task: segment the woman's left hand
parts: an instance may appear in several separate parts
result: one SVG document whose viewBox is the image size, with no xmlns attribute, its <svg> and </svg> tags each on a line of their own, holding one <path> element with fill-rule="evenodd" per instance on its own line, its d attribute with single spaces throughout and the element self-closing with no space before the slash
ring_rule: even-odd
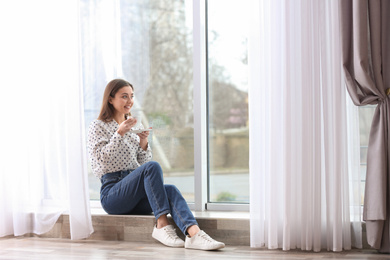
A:
<svg viewBox="0 0 390 260">
<path fill-rule="evenodd" d="M 143 132 L 136 134 L 140 137 L 141 141 L 143 139 L 147 139 L 149 135 L 149 131 L 143 131 Z"/>
<path fill-rule="evenodd" d="M 140 145 L 144 151 L 145 150 L 146 150 L 148 146 L 148 139 L 147 139 L 149 135 L 149 131 L 144 131 L 142 132 L 137 134 L 140 138 Z M 150 128 L 151 130 L 151 127 Z"/>
</svg>

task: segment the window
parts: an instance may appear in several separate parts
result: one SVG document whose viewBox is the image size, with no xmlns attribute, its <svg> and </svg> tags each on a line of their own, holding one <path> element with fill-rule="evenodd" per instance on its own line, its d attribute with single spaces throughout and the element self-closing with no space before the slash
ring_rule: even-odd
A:
<svg viewBox="0 0 390 260">
<path fill-rule="evenodd" d="M 107 82 L 117 77 L 124 78 L 131 82 L 135 89 L 135 103 L 133 111 L 142 114 L 142 123 L 147 127 L 151 125 L 154 129 L 149 140 L 153 150 L 153 159 L 160 163 L 164 171 L 165 182 L 175 184 L 180 189 L 187 201 L 194 202 L 194 194 L 193 114 L 192 93 L 192 6 L 190 1 L 161 0 L 141 1 L 128 0 L 114 1 L 103 1 L 81 0 L 81 30 L 83 81 L 85 102 L 85 121 L 87 130 L 91 121 L 97 118 L 100 108 L 104 89 Z M 89 169 L 90 196 L 94 201 L 99 199 L 100 182 Z"/>
<path fill-rule="evenodd" d="M 194 120 L 200 112 L 194 109 L 193 54 L 194 56 L 193 21 L 193 0 L 161 0 L 139 1 L 129 0 L 105 1 L 81 0 L 81 28 L 82 62 L 86 129 L 98 115 L 105 86 L 108 81 L 115 78 L 123 78 L 131 82 L 135 89 L 135 104 L 132 111 L 141 115 L 143 124 L 147 127 L 152 126 L 154 130 L 149 138 L 153 151 L 153 160 L 158 161 L 163 168 L 165 183 L 176 184 L 192 208 L 197 198 L 195 188 L 196 140 L 194 133 L 198 129 Z M 207 131 L 202 134 L 209 144 L 199 146 L 207 156 L 208 167 L 199 174 L 207 174 L 207 181 L 202 184 L 208 195 L 203 203 L 249 203 L 249 168 L 247 57 L 247 32 L 249 25 L 247 14 L 249 0 L 242 1 L 198 0 L 209 12 L 205 21 L 208 25 L 207 35 L 208 42 L 198 43 L 209 50 L 203 53 L 207 58 L 207 68 L 200 72 L 203 76 L 208 75 L 201 98 L 207 100 L 207 116 L 201 117 L 202 123 L 208 123 Z M 92 200 L 99 200 L 100 183 L 89 168 L 90 196 Z"/>
</svg>

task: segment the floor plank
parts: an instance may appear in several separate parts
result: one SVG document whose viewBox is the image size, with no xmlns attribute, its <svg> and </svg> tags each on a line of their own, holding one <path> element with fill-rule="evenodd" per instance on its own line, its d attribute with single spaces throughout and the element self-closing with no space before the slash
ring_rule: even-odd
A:
<svg viewBox="0 0 390 260">
<path fill-rule="evenodd" d="M 247 246 L 230 246 L 218 251 L 208 251 L 190 250 L 182 248 L 171 248 L 163 246 L 157 242 L 153 243 L 126 242 L 124 241 L 106 241 L 90 240 L 74 241 L 67 239 L 61 239 L 30 237 L 8 237 L 0 239 L 0 259 L 203 259 L 211 260 L 226 259 L 288 259 L 349 259 L 360 260 L 369 259 L 371 260 L 390 259 L 390 255 L 384 254 L 380 254 L 373 250 L 354 250 L 337 253 L 324 251 L 320 253 L 309 252 L 305 252 L 298 250 L 287 251 L 277 250 L 253 249 Z"/>
</svg>

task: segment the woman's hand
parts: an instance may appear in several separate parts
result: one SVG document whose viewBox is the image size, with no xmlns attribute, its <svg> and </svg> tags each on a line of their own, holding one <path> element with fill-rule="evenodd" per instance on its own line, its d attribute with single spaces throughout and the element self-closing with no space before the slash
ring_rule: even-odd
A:
<svg viewBox="0 0 390 260">
<path fill-rule="evenodd" d="M 129 131 L 130 131 L 133 126 L 137 123 L 137 119 L 132 117 L 130 117 L 130 118 L 124 121 L 120 124 L 118 129 L 117 132 L 122 136 L 123 136 Z"/>
<path fill-rule="evenodd" d="M 149 131 L 144 131 L 142 132 L 137 134 L 140 138 L 140 145 L 143 150 L 146 150 L 148 145 L 148 141 Z M 152 127 L 148 128 L 151 129 L 151 128 Z"/>
<path fill-rule="evenodd" d="M 142 132 L 137 134 L 140 138 L 140 140 L 147 139 L 149 135 L 149 131 L 144 131 Z"/>
</svg>

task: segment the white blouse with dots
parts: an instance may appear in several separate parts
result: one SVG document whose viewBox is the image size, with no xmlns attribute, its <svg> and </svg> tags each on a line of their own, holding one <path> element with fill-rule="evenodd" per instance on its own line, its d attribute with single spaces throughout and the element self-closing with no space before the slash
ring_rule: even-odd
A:
<svg viewBox="0 0 390 260">
<path fill-rule="evenodd" d="M 118 171 L 134 169 L 147 162 L 152 159 L 152 153 L 149 144 L 147 150 L 143 150 L 139 144 L 140 143 L 140 139 L 138 135 L 134 133 L 127 132 L 123 137 L 119 134 L 117 132 L 119 126 L 115 119 L 107 123 L 100 120 L 95 120 L 89 125 L 88 138 L 88 151 L 92 169 L 94 175 L 100 178 L 105 174 Z"/>
</svg>

